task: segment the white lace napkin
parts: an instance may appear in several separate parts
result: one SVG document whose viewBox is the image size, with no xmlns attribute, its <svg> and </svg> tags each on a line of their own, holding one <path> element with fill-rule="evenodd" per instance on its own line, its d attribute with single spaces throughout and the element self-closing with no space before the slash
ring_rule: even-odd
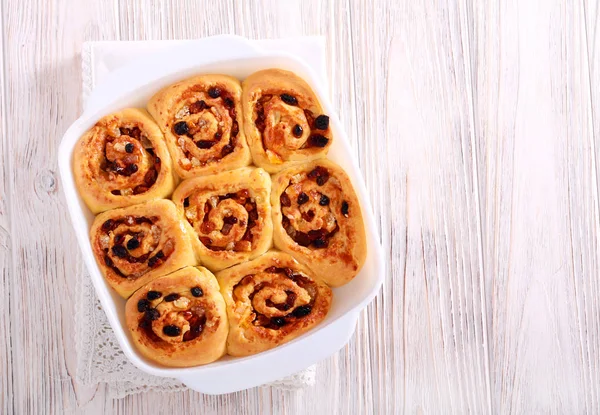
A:
<svg viewBox="0 0 600 415">
<path fill-rule="evenodd" d="M 175 379 L 156 377 L 141 371 L 131 364 L 122 352 L 94 290 L 90 277 L 82 264 L 77 283 L 75 323 L 77 334 L 77 380 L 86 386 L 106 382 L 108 396 L 112 398 L 121 398 L 130 394 L 147 391 L 173 392 L 187 389 L 184 384 Z M 84 42 L 82 53 L 83 87 L 82 97 L 84 104 L 96 84 L 110 72 L 132 60 L 182 41 L 146 41 L 142 42 Z M 323 37 L 305 37 L 276 40 L 267 40 L 255 41 L 264 49 L 292 51 L 307 62 L 326 82 L 325 59 L 325 46 Z M 315 366 L 311 366 L 303 371 L 267 385 L 286 390 L 297 390 L 315 383 Z"/>
</svg>

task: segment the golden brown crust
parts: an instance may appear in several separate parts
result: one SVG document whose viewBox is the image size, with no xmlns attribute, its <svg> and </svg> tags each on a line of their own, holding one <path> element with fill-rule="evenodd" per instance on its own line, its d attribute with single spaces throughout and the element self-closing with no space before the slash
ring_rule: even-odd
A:
<svg viewBox="0 0 600 415">
<path fill-rule="evenodd" d="M 173 367 L 187 367 L 210 363 L 218 359 L 225 354 L 228 326 L 225 305 L 214 275 L 204 267 L 186 267 L 149 283 L 140 289 L 126 302 L 126 323 L 136 346 L 144 356 L 163 365 Z"/>
<path fill-rule="evenodd" d="M 331 286 L 341 286 L 354 278 L 363 266 L 367 253 L 364 225 L 360 205 L 348 176 L 339 166 L 330 161 L 322 159 L 287 169 L 274 176 L 271 195 L 274 232 L 274 245 L 283 251 L 287 252 L 306 265 L 319 277 Z"/>
<path fill-rule="evenodd" d="M 207 177 L 198 177 L 183 181 L 173 194 L 173 200 L 184 222 L 189 230 L 196 253 L 203 265 L 215 271 L 255 258 L 268 250 L 272 243 L 272 225 L 270 199 L 271 181 L 269 176 L 263 169 L 243 168 Z"/>
<path fill-rule="evenodd" d="M 251 161 L 250 153 L 242 126 L 241 87 L 237 79 L 224 75 L 200 75 L 169 86 L 160 91 L 151 98 L 147 106 L 150 113 L 156 120 L 165 135 L 176 173 L 184 179 L 196 176 L 212 174 L 249 165 Z"/>
<path fill-rule="evenodd" d="M 229 268 L 216 274 L 226 305 L 230 328 L 227 344 L 227 353 L 233 356 L 246 356 L 270 349 L 295 338 L 311 329 L 325 318 L 330 308 L 332 297 L 331 289 L 315 277 L 310 270 L 297 262 L 291 256 L 281 252 L 271 251 L 251 261 Z"/>
<path fill-rule="evenodd" d="M 80 139 L 75 148 L 73 157 L 74 175 L 79 193 L 92 212 L 97 213 L 110 209 L 138 204 L 149 200 L 167 197 L 172 193 L 175 185 L 175 178 L 170 157 L 161 131 L 144 109 L 128 108 L 102 118 Z"/>
<path fill-rule="evenodd" d="M 277 69 L 270 69 L 257 72 L 249 76 L 243 83 L 242 101 L 244 116 L 244 128 L 254 163 L 271 173 L 276 172 L 295 164 L 325 157 L 332 142 L 332 135 L 328 123 L 328 117 L 324 114 L 319 100 L 306 82 L 291 72 Z M 319 120 L 324 122 L 314 122 L 321 115 Z"/>
<path fill-rule="evenodd" d="M 99 267 L 107 281 L 122 297 L 127 298 L 136 290 L 153 279 L 188 265 L 197 264 L 188 232 L 181 221 L 173 203 L 168 200 L 158 200 L 142 204 L 108 211 L 96 216 L 90 232 L 91 245 Z"/>
</svg>

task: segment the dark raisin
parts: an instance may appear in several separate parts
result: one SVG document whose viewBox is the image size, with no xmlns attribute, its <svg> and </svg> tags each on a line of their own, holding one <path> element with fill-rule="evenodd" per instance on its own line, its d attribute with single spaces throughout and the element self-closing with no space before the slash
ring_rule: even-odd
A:
<svg viewBox="0 0 600 415">
<path fill-rule="evenodd" d="M 154 161 L 155 163 L 155 164 L 159 165 L 161 162 L 161 161 L 160 157 L 156 157 Z"/>
<path fill-rule="evenodd" d="M 318 230 L 311 230 L 307 233 L 312 242 L 313 241 L 320 238 L 324 237 L 327 233 L 324 229 L 320 229 Z"/>
<path fill-rule="evenodd" d="M 148 265 L 150 268 L 154 268 L 158 263 L 159 260 L 155 257 L 151 257 L 148 261 Z"/>
<path fill-rule="evenodd" d="M 125 174 L 123 175 L 129 176 L 137 172 L 138 170 L 138 166 L 135 164 L 131 164 L 126 166 L 123 173 Z"/>
<path fill-rule="evenodd" d="M 127 135 L 133 138 L 137 138 L 139 139 L 141 134 L 141 130 L 137 127 L 134 127 L 130 129 L 124 128 L 122 128 L 121 131 L 123 135 Z"/>
<path fill-rule="evenodd" d="M 153 321 L 157 320 L 160 316 L 160 312 L 154 308 L 149 308 L 145 313 L 144 318 L 149 321 Z"/>
<path fill-rule="evenodd" d="M 289 105 L 297 105 L 298 103 L 297 98 L 291 95 L 287 94 L 281 94 L 280 97 L 282 101 Z"/>
<path fill-rule="evenodd" d="M 235 216 L 228 216 L 224 218 L 223 217 L 223 222 L 227 224 L 235 224 L 239 221 L 238 220 Z"/>
<path fill-rule="evenodd" d="M 232 152 L 233 152 L 233 146 L 232 146 L 229 144 L 228 144 L 223 147 L 221 152 L 221 156 L 224 157 Z"/>
<path fill-rule="evenodd" d="M 156 291 L 149 291 L 146 296 L 148 300 L 155 300 L 161 297 L 162 295 L 160 292 Z"/>
<path fill-rule="evenodd" d="M 183 337 L 183 341 L 188 341 L 192 340 L 196 338 L 202 333 L 204 325 L 201 321 L 197 321 L 192 324 L 191 323 L 190 329 L 185 333 Z"/>
<path fill-rule="evenodd" d="M 128 254 L 127 250 L 121 245 L 116 245 L 112 247 L 112 253 L 116 256 L 120 258 L 123 258 L 127 256 Z"/>
<path fill-rule="evenodd" d="M 196 141 L 196 146 L 201 149 L 208 149 L 212 147 L 216 143 L 213 141 L 201 140 L 197 142 Z"/>
<path fill-rule="evenodd" d="M 116 235 L 114 239 L 114 244 L 116 245 L 120 245 L 124 242 L 125 236 L 121 234 L 117 235 Z"/>
<path fill-rule="evenodd" d="M 314 219 L 315 215 L 315 212 L 312 210 L 310 210 L 306 212 L 302 212 L 301 216 L 305 221 L 310 222 Z"/>
<path fill-rule="evenodd" d="M 290 309 L 294 304 L 297 297 L 297 294 L 292 291 L 286 291 L 287 298 L 285 304 L 285 309 L 286 311 Z"/>
<path fill-rule="evenodd" d="M 303 192 L 302 192 L 298 195 L 297 200 L 297 202 L 300 206 L 301 205 L 309 201 L 309 198 L 307 194 Z"/>
<path fill-rule="evenodd" d="M 307 177 L 313 179 L 317 182 L 317 184 L 321 186 L 327 182 L 329 178 L 329 173 L 327 169 L 323 167 L 319 166 L 308 173 Z"/>
<path fill-rule="evenodd" d="M 114 264 L 110 257 L 109 256 L 105 256 L 104 259 L 106 266 L 111 267 L 115 266 L 114 265 Z"/>
<path fill-rule="evenodd" d="M 160 259 L 164 258 L 164 253 L 162 250 L 160 251 L 155 255 L 157 259 L 158 258 Z"/>
<path fill-rule="evenodd" d="M 175 337 L 181 334 L 181 329 L 178 327 L 174 325 L 168 325 L 163 328 L 163 333 L 168 336 L 171 337 Z"/>
<path fill-rule="evenodd" d="M 189 207 L 190 202 L 189 201 L 189 197 L 188 197 L 184 199 L 183 204 L 184 207 Z"/>
<path fill-rule="evenodd" d="M 298 318 L 306 316 L 310 314 L 312 310 L 311 306 L 307 305 L 303 305 L 296 308 L 292 313 L 293 316 Z"/>
<path fill-rule="evenodd" d="M 155 183 L 158 176 L 158 172 L 154 169 L 150 169 L 145 175 L 144 178 L 144 182 L 147 186 L 151 186 Z"/>
<path fill-rule="evenodd" d="M 195 297 L 202 297 L 203 295 L 203 290 L 199 287 L 193 287 L 191 290 L 191 294 Z"/>
<path fill-rule="evenodd" d="M 186 122 L 184 121 L 183 121 L 176 123 L 174 126 L 174 130 L 176 134 L 181 135 L 185 135 L 189 132 L 189 128 Z"/>
<path fill-rule="evenodd" d="M 329 197 L 328 197 L 325 195 L 321 195 L 321 197 L 319 203 L 321 206 L 325 206 L 329 205 L 330 201 Z"/>
<path fill-rule="evenodd" d="M 309 245 L 310 245 L 311 241 L 309 237 L 306 233 L 300 232 L 296 232 L 295 236 L 294 237 L 295 242 L 300 245 L 305 247 Z"/>
<path fill-rule="evenodd" d="M 297 273 L 294 273 L 288 277 L 294 281 L 302 280 L 302 274 Z"/>
<path fill-rule="evenodd" d="M 211 98 L 215 99 L 219 97 L 220 96 L 222 92 L 220 88 L 216 87 L 213 87 L 208 90 L 208 94 Z"/>
<path fill-rule="evenodd" d="M 225 223 L 221 229 L 221 233 L 226 236 L 228 236 L 233 226 L 232 224 Z"/>
<path fill-rule="evenodd" d="M 301 126 L 297 124 L 296 124 L 293 129 L 292 131 L 294 136 L 297 137 L 301 137 L 303 132 L 303 130 Z"/>
<path fill-rule="evenodd" d="M 294 272 L 293 269 L 287 267 L 285 268 L 284 269 L 284 273 L 285 273 L 287 277 L 291 277 L 292 276 Z M 289 294 L 288 295 L 289 297 Z"/>
<path fill-rule="evenodd" d="M 125 151 L 128 153 L 132 153 L 134 149 L 134 145 L 131 143 L 127 143 L 125 146 Z"/>
<path fill-rule="evenodd" d="M 250 220 L 255 221 L 259 220 L 258 219 L 258 214 L 256 210 L 257 209 L 254 209 L 250 211 L 248 215 Z"/>
<path fill-rule="evenodd" d="M 316 147 L 324 147 L 328 144 L 329 140 L 328 138 L 320 134 L 314 134 L 309 137 L 309 145 Z"/>
<path fill-rule="evenodd" d="M 136 238 L 131 238 L 127 243 L 127 249 L 129 250 L 133 250 L 139 247 L 140 245 L 140 243 L 138 239 Z"/>
<path fill-rule="evenodd" d="M 121 195 L 121 194 L 120 190 L 113 190 L 112 189 L 111 194 L 116 195 Z"/>
<path fill-rule="evenodd" d="M 117 167 L 118 167 L 114 162 L 107 160 L 104 163 L 103 161 L 101 168 L 107 172 L 116 171 Z"/>
<path fill-rule="evenodd" d="M 281 327 L 285 325 L 286 323 L 285 319 L 281 317 L 273 317 L 275 318 L 271 318 L 271 323 L 275 325 L 276 326 Z"/>
<path fill-rule="evenodd" d="M 327 130 L 329 125 L 329 117 L 326 115 L 319 115 L 314 121 L 314 128 L 320 130 Z"/>
<path fill-rule="evenodd" d="M 214 136 L 215 141 L 216 140 L 220 140 L 222 136 L 222 133 L 220 132 L 216 132 Z"/>
<path fill-rule="evenodd" d="M 207 108 L 205 101 L 201 100 L 190 105 L 189 110 L 191 114 L 195 114 Z"/>
<path fill-rule="evenodd" d="M 144 312 L 146 311 L 150 308 L 150 304 L 148 300 L 146 299 L 140 299 L 137 304 L 137 308 L 139 312 Z"/>
<path fill-rule="evenodd" d="M 224 99 L 224 101 L 225 105 L 229 108 L 232 108 L 234 105 L 234 100 L 229 97 L 228 97 Z"/>
<path fill-rule="evenodd" d="M 133 194 L 135 195 L 143 193 L 149 190 L 147 186 L 138 185 L 140 186 L 136 186 L 133 190 Z"/>
<path fill-rule="evenodd" d="M 239 131 L 239 126 L 237 121 L 234 121 L 231 130 L 231 136 L 236 137 Z"/>
<path fill-rule="evenodd" d="M 349 211 L 349 206 L 347 202 L 345 201 L 342 202 L 341 213 L 346 217 L 348 217 Z"/>
<path fill-rule="evenodd" d="M 180 296 L 178 293 L 173 293 L 164 297 L 164 301 L 167 302 L 171 302 L 176 300 L 181 297 Z"/>
<path fill-rule="evenodd" d="M 287 207 L 291 206 L 291 201 L 288 195 L 285 192 L 281 194 L 280 198 L 280 202 L 283 207 Z"/>
<path fill-rule="evenodd" d="M 216 227 L 214 223 L 210 221 L 205 217 L 206 221 L 203 222 L 200 228 L 201 233 L 206 234 L 208 234 L 214 230 L 215 230 Z"/>
<path fill-rule="evenodd" d="M 323 238 L 320 238 L 313 241 L 313 246 L 316 248 L 323 248 L 328 246 L 328 242 L 327 240 Z"/>
<path fill-rule="evenodd" d="M 255 125 L 258 130 L 262 133 L 264 131 L 265 127 L 264 119 L 257 118 L 255 122 Z"/>
</svg>

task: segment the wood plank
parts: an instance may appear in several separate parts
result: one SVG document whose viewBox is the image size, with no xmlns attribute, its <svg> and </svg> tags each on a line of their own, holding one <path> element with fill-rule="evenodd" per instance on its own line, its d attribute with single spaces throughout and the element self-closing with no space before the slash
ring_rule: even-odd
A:
<svg viewBox="0 0 600 415">
<path fill-rule="evenodd" d="M 477 181 L 477 162 L 474 145 L 476 129 L 472 97 L 473 43 L 470 32 L 472 12 L 468 2 L 442 2 L 414 1 L 404 3 L 401 10 L 396 10 L 391 25 L 395 30 L 389 53 L 387 112 L 387 167 L 390 178 L 391 223 L 390 246 L 392 261 L 391 287 L 394 315 L 387 327 L 393 331 L 396 346 L 387 357 L 398 375 L 392 392 L 407 413 L 490 413 L 489 379 L 483 265 L 481 258 L 481 231 Z"/>
<path fill-rule="evenodd" d="M 8 288 L 11 281 L 12 269 L 11 228 L 10 197 L 11 193 L 10 184 L 6 179 L 11 169 L 8 156 L 9 140 L 7 133 L 6 98 L 7 80 L 4 74 L 5 63 L 4 54 L 5 34 L 2 13 L 3 4 L 0 4 L 0 128 L 1 133 L 0 148 L 0 155 L 2 155 L 2 167 L 0 171 L 0 285 L 0 331 L 0 397 L 0 413 L 9 413 L 13 405 L 13 369 L 11 350 L 10 329 L 11 325 L 9 312 L 11 299 Z"/>
<path fill-rule="evenodd" d="M 484 260 L 489 295 L 492 392 L 493 407 L 501 413 L 594 413 L 598 407 L 598 299 L 598 228 L 597 142 L 594 135 L 592 106 L 597 110 L 597 102 L 590 92 L 598 84 L 590 85 L 590 54 L 598 53 L 587 40 L 584 11 L 581 3 L 569 4 L 559 1 L 531 1 L 479 5 L 476 21 L 483 23 L 475 30 L 482 46 L 479 50 L 476 101 L 480 103 L 478 116 L 481 121 L 477 151 L 481 160 Z"/>
<path fill-rule="evenodd" d="M 106 13 L 111 3 L 104 7 L 93 1 L 70 4 L 57 0 L 49 1 L 28 0 L 2 3 L 3 46 L 3 145 L 2 152 L 5 177 L 2 181 L 12 195 L 3 199 L 3 212 L 10 211 L 10 238 L 3 232 L 2 244 L 12 255 L 13 267 L 8 281 L 2 281 L 10 300 L 4 314 L 9 315 L 10 327 L 2 327 L 9 331 L 11 358 L 18 365 L 3 365 L 3 370 L 12 370 L 5 378 L 11 381 L 5 413 L 62 413 L 77 406 L 76 387 L 73 381 L 75 358 L 75 345 L 73 341 L 73 304 L 62 300 L 74 294 L 79 254 L 59 186 L 56 162 L 56 150 L 63 132 L 80 113 L 81 65 L 79 54 L 84 36 L 92 36 L 101 22 L 103 34 L 109 33 L 111 25 Z M 26 197 L 16 196 L 26 192 Z"/>
</svg>

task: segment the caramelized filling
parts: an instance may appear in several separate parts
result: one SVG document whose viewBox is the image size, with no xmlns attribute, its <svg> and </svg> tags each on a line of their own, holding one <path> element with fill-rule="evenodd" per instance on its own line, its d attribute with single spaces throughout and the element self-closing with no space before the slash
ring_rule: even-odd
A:
<svg viewBox="0 0 600 415">
<path fill-rule="evenodd" d="M 138 195 L 147 191 L 156 183 L 161 167 L 161 159 L 155 156 L 153 148 L 145 148 L 145 144 L 150 142 L 138 126 L 131 126 L 129 127 L 120 127 L 119 130 L 121 136 L 129 137 L 127 144 L 120 143 L 121 148 L 117 151 L 118 157 L 111 160 L 107 154 L 107 146 L 104 147 L 104 158 L 99 168 L 106 173 L 110 179 L 111 174 L 128 177 L 136 173 L 139 169 L 139 157 L 132 153 L 136 150 L 132 140 L 137 141 L 153 162 L 150 168 L 144 176 L 142 182 L 134 186 L 128 194 Z M 117 138 L 107 134 L 107 143 L 113 143 Z M 119 189 L 115 189 L 110 192 L 114 195 L 121 195 L 124 193 Z"/>
<path fill-rule="evenodd" d="M 315 283 L 307 277 L 291 268 L 271 266 L 264 269 L 264 273 L 279 274 L 290 279 L 301 288 L 307 291 L 311 299 L 309 303 L 293 308 L 295 302 L 297 298 L 297 294 L 289 290 L 283 291 L 286 295 L 285 300 L 279 303 L 275 303 L 269 299 L 265 301 L 266 306 L 275 308 L 280 311 L 288 313 L 281 316 L 270 317 L 253 310 L 254 317 L 251 324 L 273 330 L 278 330 L 287 325 L 293 323 L 310 314 L 315 303 L 318 291 Z M 253 284 L 254 275 L 252 274 L 244 277 L 239 283 L 234 286 L 233 293 L 233 297 L 236 302 L 243 300 L 236 294 L 238 287 L 241 287 Z M 253 287 L 253 291 L 247 296 L 251 304 L 254 298 L 262 289 L 272 287 L 275 285 L 268 282 L 260 282 Z"/>
<path fill-rule="evenodd" d="M 109 255 L 109 249 L 111 254 L 121 260 L 131 263 L 143 263 L 147 262 L 149 268 L 154 268 L 165 262 L 171 253 L 160 250 L 156 253 L 150 252 L 137 256 L 132 255 L 131 251 L 133 251 L 140 247 L 141 241 L 147 236 L 145 231 L 134 231 L 127 229 L 119 231 L 119 233 L 114 234 L 115 230 L 122 224 L 129 225 L 138 224 L 136 225 L 147 224 L 152 225 L 158 221 L 158 217 L 141 217 L 127 216 L 120 219 L 109 219 L 103 223 L 101 230 L 107 237 L 113 232 L 113 246 L 108 248 L 104 248 L 104 263 L 119 276 L 123 278 L 128 278 L 114 263 L 113 259 Z"/>
</svg>

